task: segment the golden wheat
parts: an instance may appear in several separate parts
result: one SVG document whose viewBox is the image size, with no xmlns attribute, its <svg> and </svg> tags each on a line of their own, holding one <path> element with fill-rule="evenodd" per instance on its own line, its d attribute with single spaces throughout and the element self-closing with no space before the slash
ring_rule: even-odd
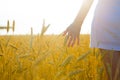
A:
<svg viewBox="0 0 120 80">
<path fill-rule="evenodd" d="M 0 36 L 0 80 L 98 80 L 103 79 L 100 77 L 104 77 L 105 80 L 107 80 L 105 72 L 103 68 L 103 65 L 101 61 L 100 55 L 97 55 L 97 51 L 93 52 L 89 47 L 89 35 L 81 35 L 81 43 L 79 46 L 75 45 L 74 47 L 70 47 L 70 48 L 64 45 L 64 37 L 60 35 L 58 36 L 54 35 L 48 36 L 50 35 L 42 36 L 36 35 L 32 36 L 27 35 L 23 36 Z"/>
</svg>

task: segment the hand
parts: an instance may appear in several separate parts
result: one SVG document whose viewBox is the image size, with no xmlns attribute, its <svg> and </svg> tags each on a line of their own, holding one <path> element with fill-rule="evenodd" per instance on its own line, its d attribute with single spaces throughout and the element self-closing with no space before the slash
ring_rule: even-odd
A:
<svg viewBox="0 0 120 80">
<path fill-rule="evenodd" d="M 65 36 L 66 34 L 66 43 L 64 43 L 68 45 L 69 48 L 70 46 L 73 47 L 77 39 L 77 43 L 79 46 L 79 40 L 80 28 L 75 26 L 76 25 L 72 24 L 65 30 L 63 35 Z"/>
</svg>

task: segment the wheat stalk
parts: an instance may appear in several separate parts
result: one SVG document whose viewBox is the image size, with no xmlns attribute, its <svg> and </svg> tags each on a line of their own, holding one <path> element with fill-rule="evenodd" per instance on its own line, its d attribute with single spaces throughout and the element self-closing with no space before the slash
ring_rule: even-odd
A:
<svg viewBox="0 0 120 80">
<path fill-rule="evenodd" d="M 69 55 L 63 62 L 60 66 L 64 67 L 68 65 L 72 59 L 74 57 L 71 55 Z"/>
</svg>

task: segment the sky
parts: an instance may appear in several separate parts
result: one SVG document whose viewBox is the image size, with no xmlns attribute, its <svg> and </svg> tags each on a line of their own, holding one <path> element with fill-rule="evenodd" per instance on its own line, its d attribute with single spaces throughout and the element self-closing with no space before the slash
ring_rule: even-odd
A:
<svg viewBox="0 0 120 80">
<path fill-rule="evenodd" d="M 33 29 L 33 33 L 36 34 L 40 34 L 42 26 L 43 19 L 45 19 L 46 23 L 46 25 L 50 24 L 50 26 L 47 31 L 46 34 L 59 34 L 61 33 L 72 23 L 76 16 L 81 6 L 82 2 L 82 0 L 0 0 L 0 26 L 6 26 L 7 24 L 7 20 L 11 21 L 10 22 L 11 27 L 12 25 L 13 20 L 15 20 L 15 32 L 13 33 L 12 30 L 12 29 L 7 33 L 8 32 L 4 29 L 5 30 L 0 30 L 0 35 L 5 34 L 5 35 L 7 34 L 30 34 L 31 26 Z M 94 4 L 90 11 L 83 25 L 81 33 L 86 34 L 90 33 L 91 22 L 93 17 L 94 7 L 95 6 Z"/>
</svg>

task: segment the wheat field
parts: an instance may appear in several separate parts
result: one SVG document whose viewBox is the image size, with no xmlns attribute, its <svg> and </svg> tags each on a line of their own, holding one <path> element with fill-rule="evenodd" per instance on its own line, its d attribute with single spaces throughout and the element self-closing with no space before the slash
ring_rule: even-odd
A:
<svg viewBox="0 0 120 80">
<path fill-rule="evenodd" d="M 90 43 L 89 37 L 91 36 L 87 35 L 81 35 L 80 38 L 80 45 L 76 45 L 73 47 L 67 47 L 65 44 L 65 37 L 61 35 L 47 35 L 43 36 L 37 35 L 14 35 L 10 36 L 5 35 L 7 36 L 0 36 L 0 80 L 107 80 L 106 75 L 103 64 L 102 65 L 101 59 L 101 55 L 100 55 L 98 50 L 96 49 L 90 49 L 89 46 L 89 41 Z"/>
</svg>

